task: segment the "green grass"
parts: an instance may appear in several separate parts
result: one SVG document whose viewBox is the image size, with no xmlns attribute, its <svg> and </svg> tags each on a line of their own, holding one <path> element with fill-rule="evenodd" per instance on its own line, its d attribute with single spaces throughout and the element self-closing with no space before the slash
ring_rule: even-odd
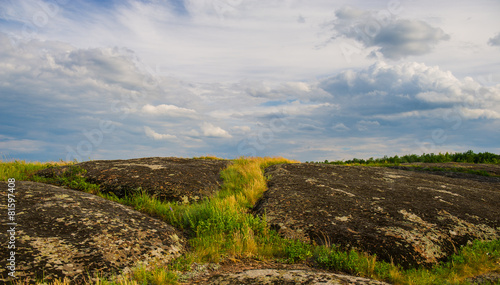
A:
<svg viewBox="0 0 500 285">
<path fill-rule="evenodd" d="M 315 249 L 314 254 L 314 258 L 318 266 L 327 269 L 383 280 L 395 284 L 467 284 L 466 278 L 492 271 L 500 272 L 500 240 L 485 242 L 476 241 L 469 245 L 460 249 L 458 253 L 451 256 L 447 262 L 440 263 L 432 268 L 416 268 L 404 270 L 399 266 L 382 261 L 377 261 L 375 256 L 369 255 L 352 250 L 347 252 L 339 250 L 335 246 L 331 247 L 320 246 Z"/>
<path fill-rule="evenodd" d="M 0 162 L 0 171 L 3 180 L 14 176 L 17 180 L 30 179 L 64 185 L 96 194 L 107 199 L 131 206 L 140 211 L 159 218 L 180 229 L 189 233 L 189 251 L 167 265 L 160 265 L 149 268 L 140 267 L 134 268 L 130 274 L 116 280 L 101 278 L 94 284 L 175 284 L 179 282 L 179 272 L 190 270 L 192 263 L 220 262 L 227 259 L 234 260 L 250 258 L 262 260 L 274 260 L 286 263 L 308 263 L 331 271 L 340 272 L 382 280 L 395 284 L 466 284 L 466 278 L 491 271 L 500 272 L 500 241 L 484 242 L 477 241 L 470 245 L 462 248 L 446 262 L 431 268 L 417 268 L 405 270 L 396 265 L 378 260 L 375 256 L 353 250 L 344 251 L 335 246 L 320 246 L 282 238 L 269 228 L 264 218 L 252 216 L 248 211 L 262 195 L 266 189 L 266 178 L 263 174 L 263 170 L 273 164 L 294 162 L 281 158 L 238 158 L 220 174 L 224 182 L 219 192 L 214 196 L 192 204 L 187 204 L 172 202 L 163 202 L 142 192 L 125 198 L 119 198 L 113 195 L 100 193 L 97 185 L 87 183 L 83 177 L 84 170 L 74 166 L 62 176 L 54 179 L 48 179 L 30 176 L 36 170 L 46 167 L 53 167 L 55 164 L 46 164 L 19 162 Z M 51 284 L 69 284 L 62 281 L 56 281 Z"/>
<path fill-rule="evenodd" d="M 13 178 L 19 181 L 28 180 L 32 174 L 38 171 L 49 167 L 53 167 L 65 165 L 70 165 L 74 162 L 62 162 L 64 161 L 56 162 L 48 162 L 44 163 L 36 162 L 28 162 L 20 160 L 15 160 L 13 161 L 0 161 L 0 181 L 7 181 L 8 178 Z"/>
<path fill-rule="evenodd" d="M 47 178 L 45 177 L 41 177 L 37 175 L 32 174 L 27 178 L 36 182 L 40 182 L 69 187 L 70 188 L 94 194 L 98 194 L 102 195 L 99 190 L 99 185 L 90 183 L 85 180 L 84 175 L 88 172 L 84 169 L 76 165 L 68 165 L 68 169 L 62 175 L 54 177 Z M 52 165 L 49 167 L 53 167 Z"/>
</svg>

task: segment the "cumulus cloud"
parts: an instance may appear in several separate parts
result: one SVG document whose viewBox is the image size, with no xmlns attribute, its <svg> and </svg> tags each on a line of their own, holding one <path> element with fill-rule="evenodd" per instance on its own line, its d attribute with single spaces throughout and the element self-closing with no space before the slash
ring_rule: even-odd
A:
<svg viewBox="0 0 500 285">
<path fill-rule="evenodd" d="M 204 136 L 208 137 L 221 138 L 231 138 L 232 136 L 226 131 L 225 130 L 210 123 L 204 122 L 201 127 Z"/>
<path fill-rule="evenodd" d="M 488 44 L 492 46 L 500 46 L 500 33 L 497 34 L 497 35 L 489 39 Z"/>
<path fill-rule="evenodd" d="M 468 141 L 465 132 L 473 133 L 478 129 L 484 129 L 485 122 L 490 122 L 492 128 L 500 118 L 500 85 L 486 86 L 470 77 L 459 79 L 450 72 L 435 66 L 430 66 L 420 63 L 411 62 L 392 65 L 382 62 L 378 62 L 369 67 L 359 70 L 348 70 L 321 81 L 319 85 L 331 94 L 331 101 L 336 103 L 339 107 L 332 116 L 323 116 L 323 121 L 332 120 L 329 137 L 342 137 L 356 131 L 367 133 L 374 133 L 388 137 L 399 136 L 404 134 L 417 137 L 414 143 L 416 148 L 425 147 L 422 152 L 429 152 L 429 146 L 433 146 L 454 141 Z M 437 129 L 446 134 L 447 141 L 436 141 L 432 132 Z"/>
<path fill-rule="evenodd" d="M 178 138 L 174 135 L 166 134 L 162 134 L 155 132 L 152 128 L 145 126 L 144 129 L 146 136 L 151 138 L 155 140 L 172 140 Z"/>
<path fill-rule="evenodd" d="M 419 20 L 399 19 L 393 15 L 382 14 L 364 10 L 348 7 L 344 7 L 336 11 L 336 17 L 331 26 L 335 34 L 333 38 L 343 37 L 354 39 L 362 43 L 366 47 L 375 47 L 384 57 L 392 59 L 398 59 L 413 55 L 422 55 L 430 52 L 438 42 L 451 38 L 441 28 L 434 27 L 423 21 Z"/>
</svg>

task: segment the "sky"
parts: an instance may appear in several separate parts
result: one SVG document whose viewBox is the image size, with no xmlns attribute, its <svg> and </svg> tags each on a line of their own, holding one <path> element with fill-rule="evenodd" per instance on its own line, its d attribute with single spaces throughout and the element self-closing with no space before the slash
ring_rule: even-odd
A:
<svg viewBox="0 0 500 285">
<path fill-rule="evenodd" d="M 378 1 L 342 0 L 111 0 L 101 1 L 37 0 L 0 0 L 0 157 L 4 160 L 18 159 L 32 161 L 120 159 L 157 156 L 191 157 L 209 155 L 227 158 L 246 156 L 280 156 L 301 161 L 338 160 L 412 154 L 467 151 L 500 153 L 500 4 L 499 0 L 451 1 L 382 0 Z"/>
</svg>

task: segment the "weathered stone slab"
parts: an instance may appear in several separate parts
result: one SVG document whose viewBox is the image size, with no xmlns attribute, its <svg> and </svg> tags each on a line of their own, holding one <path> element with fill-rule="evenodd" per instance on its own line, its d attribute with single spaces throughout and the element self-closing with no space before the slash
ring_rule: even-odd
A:
<svg viewBox="0 0 500 285">
<path fill-rule="evenodd" d="M 266 214 L 268 223 L 286 237 L 316 242 L 320 244 L 338 244 L 345 248 L 356 248 L 376 255 L 380 259 L 395 262 L 404 266 L 429 265 L 443 260 L 457 249 L 475 239 L 484 240 L 498 239 L 500 235 L 500 179 L 493 177 L 482 177 L 478 179 L 455 178 L 424 173 L 385 168 L 354 166 L 339 166 L 323 164 L 289 164 L 272 166 L 265 170 L 271 178 L 268 184 L 269 189 L 255 207 L 256 214 Z"/>
<path fill-rule="evenodd" d="M 268 269 L 255 269 L 253 270 L 248 270 L 238 273 L 229 274 L 214 276 L 208 280 L 207 284 L 220 285 L 243 284 L 255 285 L 274 284 L 310 284 L 345 285 L 343 284 L 376 285 L 383 285 L 388 283 L 373 280 L 364 278 L 346 275 L 330 273 L 325 273 L 302 270 L 290 270 Z"/>
<path fill-rule="evenodd" d="M 140 213 L 120 204 L 109 201 L 87 193 L 35 182 L 16 182 L 15 248 L 16 276 L 22 280 L 50 279 L 66 277 L 76 283 L 97 273 L 105 276 L 114 272 L 118 273 L 141 262 L 146 265 L 157 261 L 166 262 L 180 255 L 183 251 L 185 241 L 181 234 L 168 224 Z M 7 210 L 7 203 L 0 203 L 0 210 L 3 214 L 0 237 L 4 241 L 8 241 Z M 5 248 L 0 251 L 0 259 L 3 260 L 0 270 L 1 281 L 6 281 L 7 271 L 5 264 L 9 251 Z M 7 182 L 0 182 L 0 200 L 7 201 Z"/>
<path fill-rule="evenodd" d="M 192 202 L 211 195 L 217 190 L 222 182 L 220 172 L 231 162 L 226 160 L 212 160 L 196 159 L 151 157 L 145 158 L 122 160 L 100 160 L 84 162 L 75 165 L 88 171 L 84 174 L 88 181 L 100 185 L 102 193 L 113 193 L 120 198 L 137 192 L 139 188 L 143 191 L 164 201 Z M 68 167 L 45 169 L 36 174 L 43 177 L 52 177 L 56 175 L 61 175 L 70 168 Z"/>
</svg>

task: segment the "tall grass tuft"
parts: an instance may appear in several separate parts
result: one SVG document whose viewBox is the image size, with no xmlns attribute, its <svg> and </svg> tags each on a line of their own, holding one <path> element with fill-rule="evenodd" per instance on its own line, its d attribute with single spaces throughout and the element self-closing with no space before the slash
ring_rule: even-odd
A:
<svg viewBox="0 0 500 285">
<path fill-rule="evenodd" d="M 6 181 L 10 178 L 13 178 L 19 181 L 25 181 L 30 179 L 31 175 L 38 171 L 49 167 L 53 167 L 73 164 L 75 162 L 67 162 L 63 161 L 55 162 L 44 162 L 46 163 L 38 162 L 28 162 L 21 160 L 15 160 L 13 161 L 0 161 L 0 181 Z"/>
</svg>

